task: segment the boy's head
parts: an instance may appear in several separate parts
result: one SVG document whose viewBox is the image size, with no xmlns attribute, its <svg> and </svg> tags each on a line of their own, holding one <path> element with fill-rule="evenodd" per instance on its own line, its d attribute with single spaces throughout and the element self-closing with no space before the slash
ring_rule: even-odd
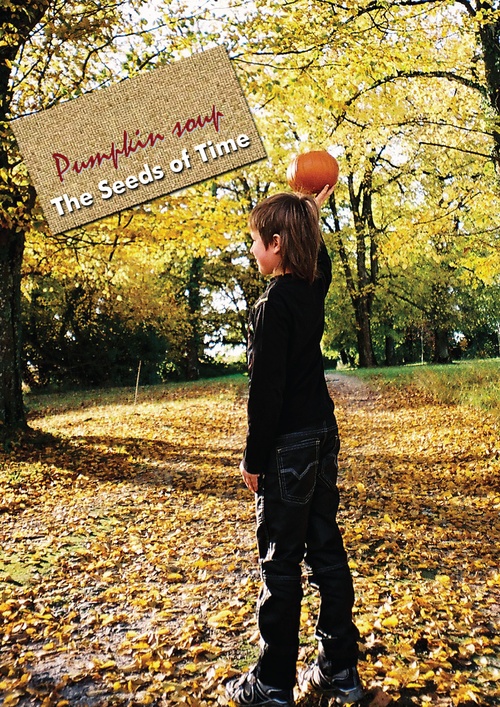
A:
<svg viewBox="0 0 500 707">
<path fill-rule="evenodd" d="M 292 193 L 280 193 L 267 198 L 259 203 L 250 214 L 249 224 L 254 240 L 252 251 L 256 258 L 263 274 L 290 273 L 297 277 L 312 283 L 316 275 L 317 257 L 321 239 L 319 225 L 319 209 L 313 197 Z"/>
</svg>

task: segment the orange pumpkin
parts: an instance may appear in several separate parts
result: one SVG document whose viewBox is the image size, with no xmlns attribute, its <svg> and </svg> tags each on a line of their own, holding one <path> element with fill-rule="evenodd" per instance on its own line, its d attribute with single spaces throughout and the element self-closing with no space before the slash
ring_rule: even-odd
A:
<svg viewBox="0 0 500 707">
<path fill-rule="evenodd" d="M 290 187 L 296 192 L 308 194 L 316 194 L 320 192 L 326 184 L 334 186 L 338 180 L 339 170 L 339 166 L 337 160 L 325 150 L 320 150 L 316 151 L 311 151 L 300 154 L 292 160 L 287 169 L 287 181 Z"/>
</svg>

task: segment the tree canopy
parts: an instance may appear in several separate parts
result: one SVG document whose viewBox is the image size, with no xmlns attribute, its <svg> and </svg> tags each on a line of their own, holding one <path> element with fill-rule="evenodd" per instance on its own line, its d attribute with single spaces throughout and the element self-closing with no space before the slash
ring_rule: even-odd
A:
<svg viewBox="0 0 500 707">
<path fill-rule="evenodd" d="M 130 350 L 131 355 L 122 365 L 130 377 L 138 361 L 151 356 L 152 369 L 196 378 L 211 345 L 244 344 L 246 312 L 262 286 L 250 257 L 246 220 L 253 205 L 268 193 L 286 188 L 286 166 L 296 152 L 314 148 L 329 149 L 340 161 L 341 175 L 334 196 L 323 214 L 325 238 L 334 260 L 335 276 L 329 303 L 325 353 L 363 366 L 418 360 L 450 360 L 453 355 L 498 355 L 500 261 L 498 212 L 499 79 L 500 11 L 494 2 L 468 1 L 335 2 L 258 0 L 250 6 L 231 2 L 224 13 L 213 3 L 169 3 L 154 11 L 143 1 L 94 3 L 47 0 L 28 4 L 9 2 L 2 9 L 5 30 L 0 53 L 2 92 L 2 247 L 0 417 L 6 426 L 24 422 L 20 380 L 46 382 L 63 379 L 70 370 L 90 370 L 98 330 L 115 333 L 100 337 L 102 346 Z M 6 121 L 102 87 L 221 42 L 227 47 L 265 144 L 269 160 L 53 239 L 47 229 Z M 21 320 L 26 333 L 24 350 L 20 341 Z"/>
</svg>

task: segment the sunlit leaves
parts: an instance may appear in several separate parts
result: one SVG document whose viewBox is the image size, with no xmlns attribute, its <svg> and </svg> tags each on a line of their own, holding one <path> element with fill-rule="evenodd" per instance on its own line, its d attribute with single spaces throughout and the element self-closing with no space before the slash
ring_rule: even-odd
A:
<svg viewBox="0 0 500 707">
<path fill-rule="evenodd" d="M 409 324 L 434 326 L 438 323 L 460 329 L 471 315 L 471 302 L 464 304 L 469 288 L 489 289 L 491 301 L 497 296 L 500 268 L 497 196 L 498 184 L 492 160 L 494 119 L 485 101 L 487 94 L 485 72 L 477 35 L 477 19 L 459 3 L 372 3 L 363 1 L 347 4 L 299 2 L 288 5 L 266 1 L 261 3 L 262 17 L 240 18 L 237 28 L 242 37 L 256 39 L 243 47 L 235 62 L 242 76 L 250 81 L 258 108 L 256 114 L 273 160 L 279 167 L 275 187 L 293 153 L 319 146 L 330 149 L 338 156 L 341 169 L 336 194 L 338 236 L 329 240 L 331 250 L 338 253 L 335 270 L 346 281 L 335 292 L 329 335 L 338 351 L 363 327 L 356 310 L 356 326 L 345 324 L 345 313 L 354 292 L 358 305 L 366 294 L 366 278 L 374 298 L 371 315 L 374 330 L 402 333 Z M 488 9 L 481 22 L 494 21 L 494 11 Z M 448 312 L 435 313 L 438 300 Z M 352 195 L 360 195 L 358 206 Z"/>
</svg>

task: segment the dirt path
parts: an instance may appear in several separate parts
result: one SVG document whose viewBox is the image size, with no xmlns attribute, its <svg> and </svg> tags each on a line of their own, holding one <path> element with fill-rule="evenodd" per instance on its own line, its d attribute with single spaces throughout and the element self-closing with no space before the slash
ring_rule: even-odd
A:
<svg viewBox="0 0 500 707">
<path fill-rule="evenodd" d="M 374 683 L 384 675 L 383 685 L 398 688 L 401 705 L 426 699 L 433 704 L 490 705 L 498 704 L 500 588 L 499 568 L 500 452 L 498 423 L 471 409 L 439 404 L 415 390 L 399 391 L 384 386 L 374 390 L 353 378 L 332 374 L 329 381 L 341 430 L 343 478 L 342 484 L 344 533 L 353 563 L 357 593 L 358 622 L 366 641 L 364 675 L 372 673 Z"/>
<path fill-rule="evenodd" d="M 253 504 L 239 480 L 238 466 L 245 429 L 245 383 L 226 382 L 146 391 L 136 407 L 121 392 L 103 401 L 89 399 L 50 409 L 32 424 L 56 436 L 52 446 L 0 458 L 4 485 L 0 563 L 0 611 L 3 626 L 0 656 L 0 704 L 71 707 L 119 705 L 225 705 L 221 681 L 253 660 L 257 650 L 253 605 L 258 585 L 254 545 Z M 356 619 L 362 635 L 362 671 L 368 687 L 383 687 L 401 707 L 425 702 L 443 707 L 498 704 L 498 670 L 499 548 L 498 431 L 477 413 L 438 405 L 415 394 L 372 388 L 355 378 L 334 372 L 327 374 L 341 431 L 341 522 L 356 584 Z M 309 591 L 304 599 L 302 661 L 313 654 L 317 596 Z"/>
</svg>

